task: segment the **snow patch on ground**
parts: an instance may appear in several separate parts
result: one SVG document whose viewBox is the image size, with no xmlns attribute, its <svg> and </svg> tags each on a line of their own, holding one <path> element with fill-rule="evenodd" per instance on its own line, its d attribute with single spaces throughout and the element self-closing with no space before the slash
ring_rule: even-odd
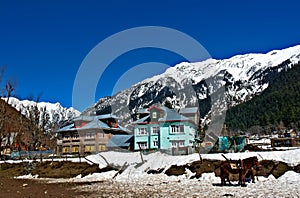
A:
<svg viewBox="0 0 300 198">
<path fill-rule="evenodd" d="M 151 170 L 165 169 L 173 165 L 182 165 L 199 160 L 199 155 L 195 154 L 182 156 L 171 156 L 159 152 L 143 155 L 144 164 L 139 152 L 116 152 L 110 151 L 88 156 L 87 159 L 99 164 L 100 169 L 106 167 L 107 162 L 114 165 L 123 166 L 126 162 L 128 165 L 124 172 L 120 174 L 116 171 L 111 171 L 91 174 L 84 177 L 80 175 L 74 178 L 64 179 L 47 179 L 37 178 L 51 183 L 80 182 L 88 182 L 88 184 L 79 186 L 77 190 L 82 190 L 90 192 L 96 197 L 100 194 L 104 197 L 120 197 L 120 195 L 127 197 L 139 197 L 147 195 L 154 197 L 220 197 L 224 196 L 241 197 L 297 197 L 300 193 L 300 174 L 293 171 L 289 171 L 277 179 L 272 174 L 268 178 L 259 176 L 257 183 L 248 183 L 246 187 L 237 186 L 237 182 L 233 182 L 233 186 L 220 187 L 220 178 L 215 176 L 215 173 L 203 173 L 200 178 L 190 179 L 195 174 L 187 169 L 185 175 L 175 176 L 168 176 L 162 172 L 159 174 L 148 174 L 146 170 L 153 169 Z M 260 152 L 234 153 L 225 154 L 227 158 L 234 159 L 243 159 L 252 156 L 258 156 L 259 159 L 281 161 L 295 165 L 300 164 L 300 149 L 295 150 Z M 226 160 L 219 154 L 204 154 L 200 156 L 204 159 Z M 39 176 L 26 175 L 16 178 L 21 179 L 35 179 Z M 80 160 L 70 158 L 69 160 L 76 161 Z M 108 161 L 106 162 L 103 157 Z"/>
</svg>

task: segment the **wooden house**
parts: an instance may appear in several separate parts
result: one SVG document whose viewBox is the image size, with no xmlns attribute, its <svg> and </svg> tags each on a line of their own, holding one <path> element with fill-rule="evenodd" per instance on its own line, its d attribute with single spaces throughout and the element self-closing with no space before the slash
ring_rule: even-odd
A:
<svg viewBox="0 0 300 198">
<path fill-rule="evenodd" d="M 78 154 L 93 153 L 107 150 L 107 145 L 114 135 L 125 135 L 132 136 L 129 130 L 123 127 L 118 124 L 118 118 L 111 114 L 103 114 L 105 115 L 91 116 L 80 116 L 74 119 L 73 123 L 58 130 L 57 133 L 59 138 L 57 142 L 58 149 L 59 153 L 64 154 Z"/>
</svg>

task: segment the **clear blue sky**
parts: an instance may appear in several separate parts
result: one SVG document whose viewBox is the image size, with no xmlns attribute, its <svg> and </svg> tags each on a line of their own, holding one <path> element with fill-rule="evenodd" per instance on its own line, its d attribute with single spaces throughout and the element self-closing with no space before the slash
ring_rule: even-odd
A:
<svg viewBox="0 0 300 198">
<path fill-rule="evenodd" d="M 86 55 L 100 42 L 113 34 L 126 29 L 141 26 L 163 26 L 179 30 L 193 37 L 206 48 L 213 58 L 228 58 L 234 55 L 250 52 L 266 52 L 273 49 L 279 49 L 300 44 L 300 37 L 299 12 L 300 2 L 295 0 L 275 1 L 263 1 L 253 0 L 249 1 L 233 0 L 206 1 L 192 0 L 179 1 L 169 0 L 135 1 L 100 1 L 78 1 L 74 0 L 64 1 L 53 0 L 37 1 L 28 0 L 24 1 L 0 0 L 0 65 L 7 65 L 6 76 L 17 79 L 18 83 L 16 93 L 19 98 L 24 99 L 31 95 L 36 96 L 41 95 L 41 101 L 59 102 L 64 106 L 68 107 L 72 105 L 72 89 L 76 73 Z M 123 71 L 135 64 L 154 61 L 172 65 L 184 61 L 182 57 L 160 50 L 147 49 L 125 54 L 114 62 L 107 70 L 101 81 L 105 82 L 105 86 L 98 86 L 96 98 L 111 94 L 115 84 Z M 76 107 L 82 110 L 88 106 Z"/>
</svg>

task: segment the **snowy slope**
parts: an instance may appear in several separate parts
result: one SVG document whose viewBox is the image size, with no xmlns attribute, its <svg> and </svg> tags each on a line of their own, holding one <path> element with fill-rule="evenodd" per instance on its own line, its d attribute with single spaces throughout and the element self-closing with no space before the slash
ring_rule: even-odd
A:
<svg viewBox="0 0 300 198">
<path fill-rule="evenodd" d="M 55 104 L 47 102 L 39 102 L 37 103 L 33 101 L 25 100 L 20 100 L 16 98 L 12 97 L 9 100 L 9 104 L 15 108 L 19 111 L 21 110 L 21 113 L 25 115 L 26 115 L 25 107 L 32 106 L 38 105 L 37 106 L 39 109 L 44 108 L 46 108 L 47 113 L 49 114 L 50 122 L 54 121 L 58 122 L 62 121 L 66 121 L 71 120 L 71 119 L 80 115 L 80 112 L 72 107 L 68 108 L 62 107 L 60 103 L 55 103 Z"/>
<path fill-rule="evenodd" d="M 219 112 L 246 101 L 259 94 L 268 87 L 268 80 L 267 76 L 275 72 L 281 72 L 292 66 L 292 64 L 300 62 L 300 45 L 296 46 L 281 50 L 274 50 L 265 54 L 254 53 L 242 55 L 238 55 L 231 58 L 222 60 L 210 59 L 202 62 L 192 63 L 184 62 L 169 68 L 162 74 L 146 79 L 141 82 L 134 85 L 130 88 L 122 91 L 110 97 L 100 99 L 96 104 L 83 112 L 85 114 L 89 114 L 96 110 L 100 111 L 105 110 L 111 107 L 114 114 L 118 115 L 125 123 L 130 123 L 132 119 L 131 115 L 137 112 L 141 108 L 154 103 L 163 102 L 166 98 L 176 106 L 181 107 L 199 105 L 201 109 L 202 117 L 209 119 L 211 113 L 210 109 L 201 108 L 206 105 L 205 100 L 209 97 L 215 97 Z M 220 94 L 224 97 L 214 95 Z"/>
<path fill-rule="evenodd" d="M 160 168 L 167 169 L 173 165 L 179 165 L 177 166 L 188 164 L 195 161 L 199 161 L 199 156 L 197 153 L 189 155 L 181 156 L 174 156 L 165 154 L 158 152 L 147 155 L 142 155 L 145 163 L 137 168 L 133 166 L 141 162 L 140 153 L 138 152 L 131 152 L 127 153 L 121 152 L 104 152 L 100 154 L 105 157 L 108 162 L 112 164 L 122 166 L 126 162 L 134 168 L 128 173 L 124 172 L 123 175 L 124 177 L 128 177 L 127 173 L 135 177 L 139 177 L 143 175 L 143 174 L 147 175 L 146 171 L 147 169 L 156 170 Z M 227 158 L 232 160 L 243 159 L 254 156 L 257 156 L 260 161 L 263 157 L 264 160 L 271 160 L 284 162 L 292 166 L 297 166 L 300 162 L 300 149 L 294 149 L 296 150 L 281 151 L 259 152 L 230 153 L 225 154 Z M 99 165 L 100 168 L 103 168 L 107 166 L 107 163 L 98 155 L 91 155 L 86 158 Z M 200 156 L 204 159 L 217 160 L 225 160 L 221 153 L 215 154 L 203 154 Z M 129 172 L 130 166 L 128 170 Z M 138 174 L 135 176 L 133 175 Z"/>
</svg>

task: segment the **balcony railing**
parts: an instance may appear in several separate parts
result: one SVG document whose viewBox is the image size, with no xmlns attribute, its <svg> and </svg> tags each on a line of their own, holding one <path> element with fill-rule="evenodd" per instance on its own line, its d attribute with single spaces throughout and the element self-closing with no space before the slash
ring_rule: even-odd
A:
<svg viewBox="0 0 300 198">
<path fill-rule="evenodd" d="M 80 142 L 80 138 L 78 137 L 65 137 L 63 138 L 62 139 L 62 143 L 76 142 Z"/>
</svg>

